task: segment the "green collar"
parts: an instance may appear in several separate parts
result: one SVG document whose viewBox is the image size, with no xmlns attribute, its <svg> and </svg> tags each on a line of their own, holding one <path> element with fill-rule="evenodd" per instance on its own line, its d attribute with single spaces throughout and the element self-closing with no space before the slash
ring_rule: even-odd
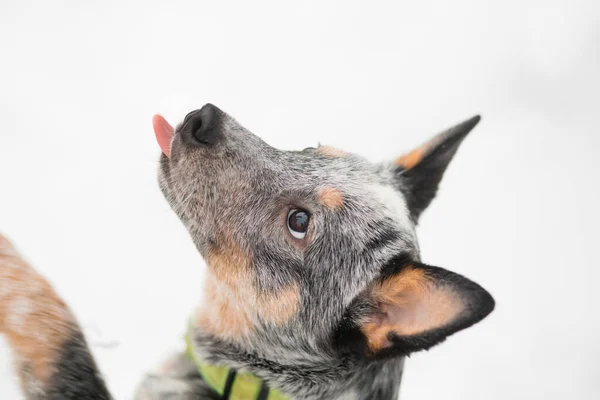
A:
<svg viewBox="0 0 600 400">
<path fill-rule="evenodd" d="M 198 359 L 193 349 L 192 330 L 191 326 L 185 338 L 186 342 L 186 354 L 195 364 L 203 380 L 224 399 L 233 400 L 288 400 L 288 397 L 277 390 L 269 388 L 260 378 L 250 373 L 244 372 L 240 372 L 232 368 L 225 366 L 208 364 Z"/>
</svg>

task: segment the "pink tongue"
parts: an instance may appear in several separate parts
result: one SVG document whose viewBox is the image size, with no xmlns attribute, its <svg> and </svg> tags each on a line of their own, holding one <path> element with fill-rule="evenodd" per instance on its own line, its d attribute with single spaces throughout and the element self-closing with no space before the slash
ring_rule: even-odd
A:
<svg viewBox="0 0 600 400">
<path fill-rule="evenodd" d="M 153 126 L 156 138 L 159 145 L 164 154 L 168 157 L 170 157 L 171 149 L 171 145 L 172 139 L 174 135 L 174 128 L 161 116 L 157 114 L 153 118 Z"/>
</svg>

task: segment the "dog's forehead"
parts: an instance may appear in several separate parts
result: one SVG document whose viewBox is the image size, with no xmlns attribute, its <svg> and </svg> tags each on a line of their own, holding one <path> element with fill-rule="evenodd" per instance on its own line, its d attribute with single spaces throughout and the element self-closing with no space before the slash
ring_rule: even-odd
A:
<svg viewBox="0 0 600 400">
<path fill-rule="evenodd" d="M 351 187 L 353 183 L 376 182 L 380 182 L 382 178 L 376 166 L 364 158 L 358 155 L 339 151 L 343 155 L 335 156 L 326 155 L 322 152 L 321 147 L 317 148 L 307 148 L 301 151 L 281 151 L 278 162 L 284 164 L 281 169 L 292 176 L 304 177 L 304 181 L 320 184 L 334 183 Z"/>
<path fill-rule="evenodd" d="M 410 218 L 405 196 L 398 188 L 393 172 L 358 155 L 327 147 L 320 148 L 308 148 L 301 151 L 285 151 L 275 150 L 253 155 L 257 160 L 257 167 L 264 170 L 254 172 L 261 180 L 261 184 L 252 186 L 252 190 L 271 194 L 275 192 L 296 194 L 301 193 L 321 199 L 326 207 L 328 199 L 339 207 L 344 207 L 347 199 L 358 215 L 363 209 L 373 213 L 374 220 L 379 215 L 394 219 L 401 226 L 411 228 L 413 224 Z M 255 153 L 263 150 L 254 148 Z"/>
</svg>

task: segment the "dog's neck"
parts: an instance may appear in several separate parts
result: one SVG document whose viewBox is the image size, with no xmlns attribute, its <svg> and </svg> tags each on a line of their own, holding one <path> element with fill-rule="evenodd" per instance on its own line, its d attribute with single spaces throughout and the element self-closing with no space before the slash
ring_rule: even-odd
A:
<svg viewBox="0 0 600 400">
<path fill-rule="evenodd" d="M 289 356 L 289 350 L 273 346 L 267 351 L 261 345 L 262 350 L 247 348 L 241 343 L 235 344 L 206 333 L 195 325 L 192 330 L 193 351 L 198 358 L 210 364 L 224 365 L 237 370 L 251 373 L 263 380 L 270 386 L 279 390 L 291 398 L 314 399 L 372 399 L 391 400 L 397 398 L 404 364 L 403 358 L 366 363 L 352 358 L 342 358 L 304 350 L 303 354 L 296 353 L 293 358 Z"/>
</svg>

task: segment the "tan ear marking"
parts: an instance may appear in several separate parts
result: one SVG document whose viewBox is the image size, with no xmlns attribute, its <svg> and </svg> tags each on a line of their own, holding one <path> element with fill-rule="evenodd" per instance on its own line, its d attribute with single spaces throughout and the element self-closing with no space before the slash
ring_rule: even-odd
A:
<svg viewBox="0 0 600 400">
<path fill-rule="evenodd" d="M 321 189 L 319 193 L 319 200 L 322 205 L 328 208 L 333 210 L 341 208 L 343 204 L 343 196 L 340 190 L 329 186 Z"/>
<path fill-rule="evenodd" d="M 446 151 L 455 151 L 462 140 L 477 124 L 481 120 L 480 116 L 475 116 L 436 135 L 412 151 L 396 159 L 393 163 L 408 170 L 413 168 L 423 161 L 424 157 L 445 143 L 447 144 L 446 149 L 442 149 L 442 153 Z M 447 160 L 446 165 L 452 157 L 450 156 Z"/>
<path fill-rule="evenodd" d="M 342 150 L 329 146 L 318 146 L 317 151 L 323 155 L 330 157 L 344 157 L 348 155 L 348 153 Z"/>
<path fill-rule="evenodd" d="M 442 327 L 453 321 L 464 308 L 463 300 L 455 293 L 447 287 L 437 285 L 428 278 L 423 270 L 406 267 L 402 272 L 374 285 L 370 294 L 373 302 L 379 307 L 379 312 L 362 325 L 361 329 L 367 338 L 370 350 L 374 352 L 391 345 L 388 338 L 389 333 L 393 333 L 399 336 L 407 336 L 416 335 L 434 329 Z"/>
<path fill-rule="evenodd" d="M 404 168 L 405 169 L 411 169 L 417 165 L 421 162 L 426 152 L 426 146 L 422 146 L 408 153 L 403 155 L 395 160 L 395 164 Z"/>
</svg>

